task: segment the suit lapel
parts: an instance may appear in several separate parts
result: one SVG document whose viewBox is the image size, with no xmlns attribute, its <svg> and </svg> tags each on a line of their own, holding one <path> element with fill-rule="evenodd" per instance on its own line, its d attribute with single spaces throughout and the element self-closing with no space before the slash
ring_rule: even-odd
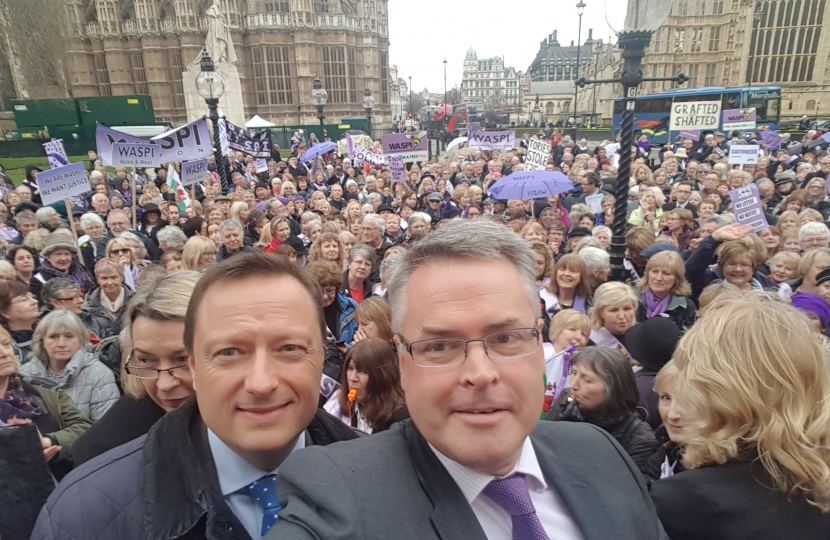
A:
<svg viewBox="0 0 830 540">
<path fill-rule="evenodd" d="M 574 521 L 582 533 L 585 540 L 605 540 L 615 530 L 613 521 L 603 512 L 597 512 L 597 509 L 606 506 L 600 494 L 599 487 L 595 484 L 596 473 L 591 471 L 591 464 L 578 460 L 565 461 L 550 450 L 555 444 L 545 442 L 546 435 L 536 430 L 530 436 L 538 461 L 548 485 L 559 495 Z"/>
<path fill-rule="evenodd" d="M 461 538 L 468 540 L 486 540 L 486 536 L 472 509 L 460 489 L 430 448 L 411 420 L 405 421 L 404 434 L 407 446 L 423 489 L 433 506 L 431 521 L 439 538 L 447 540 L 455 540 Z"/>
</svg>

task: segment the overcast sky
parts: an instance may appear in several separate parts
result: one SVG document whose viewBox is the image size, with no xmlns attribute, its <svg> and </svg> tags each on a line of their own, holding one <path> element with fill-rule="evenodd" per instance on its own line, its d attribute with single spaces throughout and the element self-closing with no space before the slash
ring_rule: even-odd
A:
<svg viewBox="0 0 830 540">
<path fill-rule="evenodd" d="M 447 60 L 447 87 L 460 86 L 466 52 L 472 45 L 479 59 L 504 56 L 506 68 L 512 66 L 518 71 L 526 71 L 538 52 L 540 42 L 556 29 L 559 43 L 565 46 L 577 41 L 579 19 L 575 5 L 580 0 L 390 0 L 388 5 L 390 50 L 391 63 L 397 65 L 399 77 L 406 79 L 411 75 L 413 88 L 418 92 L 426 87 L 432 92 L 439 93 L 443 91 L 444 83 L 443 59 Z M 623 0 L 582 0 L 587 4 L 582 19 L 582 41 L 587 38 L 589 27 L 594 29 L 593 37 L 606 41 L 614 34 L 606 21 L 606 1 L 610 7 L 607 20 L 619 30 L 624 22 L 627 2 Z"/>
</svg>

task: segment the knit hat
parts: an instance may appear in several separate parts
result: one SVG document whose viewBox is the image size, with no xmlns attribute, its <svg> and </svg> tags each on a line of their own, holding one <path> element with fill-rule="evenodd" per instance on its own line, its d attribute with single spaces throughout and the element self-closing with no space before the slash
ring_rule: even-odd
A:
<svg viewBox="0 0 830 540">
<path fill-rule="evenodd" d="M 66 234 L 59 229 L 47 235 L 44 240 L 44 246 L 40 253 L 42 257 L 47 257 L 53 252 L 59 249 L 65 249 L 69 251 L 74 255 L 78 255 L 78 249 L 71 234 L 67 230 Z"/>
<path fill-rule="evenodd" d="M 826 268 L 818 273 L 816 277 L 816 286 L 820 285 L 825 282 L 830 280 L 830 268 Z"/>
<path fill-rule="evenodd" d="M 576 237 L 582 237 L 593 236 L 590 230 L 584 227 L 575 227 L 568 233 L 567 238 L 569 240 Z"/>
<path fill-rule="evenodd" d="M 670 319 L 658 316 L 648 319 L 644 322 L 634 326 L 626 332 L 625 339 L 626 348 L 632 358 L 636 360 L 647 370 L 657 372 L 671 359 L 674 351 L 682 335 L 676 324 Z"/>
<path fill-rule="evenodd" d="M 250 227 L 254 227 L 263 219 L 267 217 L 265 213 L 261 211 L 257 210 L 250 210 L 248 217 L 247 222 Z"/>
<path fill-rule="evenodd" d="M 823 298 L 811 293 L 799 293 L 791 297 L 793 307 L 803 312 L 814 315 L 819 318 L 825 330 L 830 326 L 830 308 Z M 824 270 L 819 275 L 828 271 Z"/>
</svg>

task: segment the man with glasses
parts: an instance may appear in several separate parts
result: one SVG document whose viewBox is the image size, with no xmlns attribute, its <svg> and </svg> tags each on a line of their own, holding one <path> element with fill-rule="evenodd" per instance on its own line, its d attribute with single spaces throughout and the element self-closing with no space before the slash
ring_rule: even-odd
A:
<svg viewBox="0 0 830 540">
<path fill-rule="evenodd" d="M 379 270 L 379 266 L 382 261 L 387 250 L 393 243 L 386 235 L 386 222 L 384 218 L 377 214 L 369 214 L 364 217 L 360 228 L 361 234 L 362 242 L 368 245 L 375 250 L 376 258 L 375 271 Z"/>
<path fill-rule="evenodd" d="M 517 243 L 513 231 L 490 221 L 451 221 L 413 246 L 394 266 L 388 285 L 402 383 L 411 419 L 395 425 L 390 431 L 329 448 L 317 448 L 292 455 L 280 468 L 280 499 L 285 503 L 277 523 L 268 538 L 391 538 L 406 540 L 511 538 L 532 539 L 666 539 L 643 481 L 632 462 L 607 433 L 584 423 L 539 422 L 544 396 L 544 358 L 534 258 L 527 244 Z"/>
<path fill-rule="evenodd" d="M 822 248 L 830 248 L 830 230 L 825 224 L 813 222 L 808 222 L 801 226 L 798 232 L 798 236 L 801 246 L 802 254 L 812 250 Z"/>
</svg>

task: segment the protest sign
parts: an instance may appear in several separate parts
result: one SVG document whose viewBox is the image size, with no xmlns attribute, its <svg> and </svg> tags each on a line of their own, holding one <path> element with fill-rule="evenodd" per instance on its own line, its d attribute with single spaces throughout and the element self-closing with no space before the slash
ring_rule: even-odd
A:
<svg viewBox="0 0 830 540">
<path fill-rule="evenodd" d="M 670 131 L 681 131 L 715 129 L 719 127 L 721 112 L 721 101 L 701 101 L 699 102 L 675 102 L 671 104 L 670 127 Z"/>
<path fill-rule="evenodd" d="M 754 165 L 758 163 L 760 149 L 760 145 L 741 145 L 733 144 L 730 146 L 729 159 L 729 164 Z"/>
<path fill-rule="evenodd" d="M 205 119 L 201 119 L 171 131 L 166 132 L 151 139 L 158 142 L 162 149 L 161 162 L 178 162 L 186 160 L 200 159 L 212 154 L 212 139 Z"/>
<path fill-rule="evenodd" d="M 208 164 L 207 159 L 194 160 L 196 161 L 183 162 L 181 168 L 181 182 L 182 186 L 187 187 L 206 180 L 208 172 Z"/>
<path fill-rule="evenodd" d="M 525 166 L 526 170 L 545 170 L 551 150 L 551 145 L 550 143 L 540 139 L 530 139 L 528 142 L 528 146 L 525 161 Z"/>
<path fill-rule="evenodd" d="M 507 131 L 479 131 L 473 132 L 471 137 L 468 138 L 468 147 L 484 150 L 496 150 L 507 151 L 512 150 L 515 146 L 515 130 Z"/>
<path fill-rule="evenodd" d="M 68 157 L 65 150 L 62 139 L 53 139 L 53 140 L 42 144 L 46 153 L 50 168 L 55 168 L 68 165 L 69 163 Z"/>
<path fill-rule="evenodd" d="M 394 154 L 389 156 L 388 156 L 392 182 L 397 182 L 406 183 L 406 174 L 403 155 L 399 154 Z"/>
<path fill-rule="evenodd" d="M 113 167 L 136 167 L 147 168 L 156 167 L 161 164 L 161 147 L 157 144 L 153 144 L 146 142 L 141 143 L 114 143 L 112 146 L 111 163 Z"/>
<path fill-rule="evenodd" d="M 85 166 L 83 162 L 79 162 L 64 166 L 51 169 L 47 171 L 40 172 L 37 177 L 42 202 L 45 206 L 62 200 L 68 198 L 73 195 L 80 195 L 88 192 L 92 189 L 87 176 Z"/>
<path fill-rule="evenodd" d="M 684 130 L 680 132 L 680 137 L 683 139 L 689 139 L 695 141 L 699 141 L 701 134 L 701 130 Z"/>
<path fill-rule="evenodd" d="M 602 192 L 586 197 L 585 202 L 591 209 L 596 215 L 603 214 L 602 203 L 605 193 Z"/>
<path fill-rule="evenodd" d="M 428 138 L 426 132 L 418 132 L 420 133 L 400 134 L 390 134 L 382 136 L 382 142 L 384 154 L 388 156 L 394 154 L 402 154 L 404 162 L 424 161 L 428 159 Z"/>
<path fill-rule="evenodd" d="M 757 185 L 753 183 L 749 185 L 729 191 L 729 195 L 733 205 L 733 212 L 739 224 L 752 226 L 755 234 L 769 227 L 766 217 Z"/>
<path fill-rule="evenodd" d="M 346 134 L 348 153 L 354 164 L 368 164 L 372 166 L 382 166 L 386 164 L 384 156 L 378 154 L 374 154 L 358 145 L 354 141 L 351 135 L 348 133 Z"/>
<path fill-rule="evenodd" d="M 727 110 L 723 112 L 723 124 L 722 126 L 724 131 L 737 130 L 754 130 L 756 127 L 756 108 L 746 108 L 744 109 L 737 109 Z"/>
<path fill-rule="evenodd" d="M 98 156 L 104 166 L 112 166 L 111 160 L 112 154 L 112 145 L 116 143 L 131 143 L 146 144 L 149 140 L 123 133 L 99 124 L 96 129 L 96 144 Z"/>
<path fill-rule="evenodd" d="M 220 137 L 224 136 L 223 147 L 225 140 L 230 149 L 241 151 L 256 158 L 270 158 L 272 146 L 271 133 L 269 130 L 258 132 L 250 132 L 240 127 L 236 126 L 225 119 L 220 119 L 220 124 L 224 126 L 220 131 Z"/>
<path fill-rule="evenodd" d="M 256 172 L 259 173 L 267 172 L 268 170 L 268 164 L 266 159 L 259 159 L 254 162 L 256 168 Z"/>
</svg>

